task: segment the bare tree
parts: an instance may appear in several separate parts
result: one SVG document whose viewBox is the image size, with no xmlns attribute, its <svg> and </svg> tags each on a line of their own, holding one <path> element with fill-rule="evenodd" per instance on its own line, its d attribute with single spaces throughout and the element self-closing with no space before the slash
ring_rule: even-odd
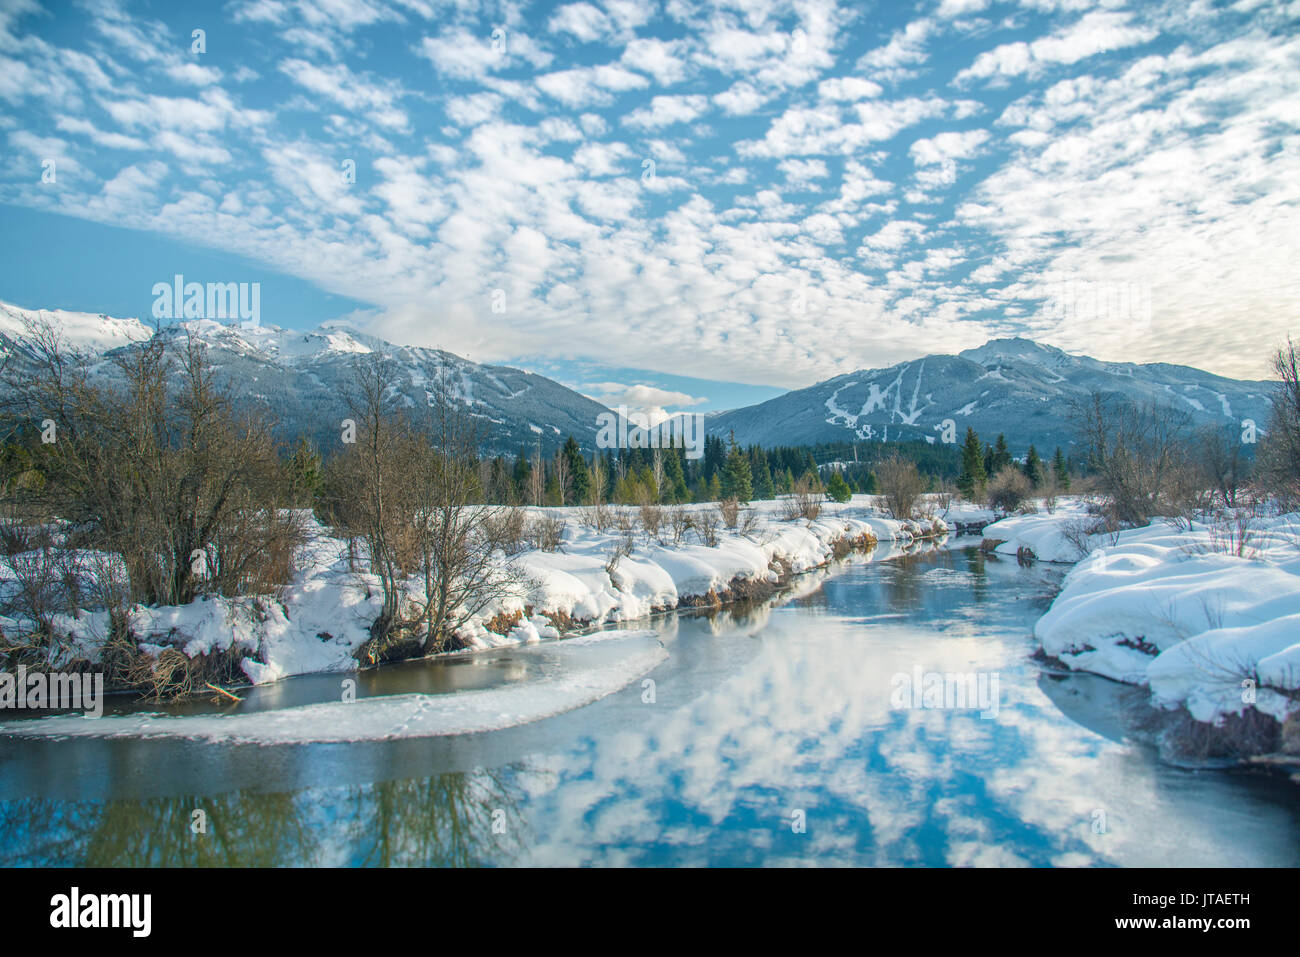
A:
<svg viewBox="0 0 1300 957">
<path fill-rule="evenodd" d="M 1233 425 L 1226 427 L 1207 426 L 1197 431 L 1196 439 L 1196 458 L 1198 478 L 1216 491 L 1224 507 L 1236 507 L 1239 492 L 1245 480 L 1249 465 L 1244 454 L 1237 427 Z"/>
<path fill-rule="evenodd" d="M 545 484 L 544 461 L 541 454 L 540 442 L 532 458 L 528 480 L 528 493 L 531 504 L 535 506 L 542 506 L 545 492 Z"/>
<path fill-rule="evenodd" d="M 406 471 L 418 465 L 409 423 L 398 411 L 395 395 L 399 379 L 395 363 L 380 354 L 371 354 L 356 362 L 347 396 L 353 421 L 343 431 L 344 452 L 332 459 L 325 471 L 322 496 L 327 514 L 350 534 L 365 541 L 369 568 L 379 578 L 383 601 L 381 611 L 371 627 L 372 640 L 382 642 L 397 623 L 401 612 L 403 571 L 400 540 L 409 530 L 410 497 Z"/>
<path fill-rule="evenodd" d="M 1189 418 L 1180 411 L 1154 403 L 1138 404 L 1119 397 L 1093 393 L 1088 398 L 1073 407 L 1072 415 L 1086 449 L 1090 467 L 1096 475 L 1100 491 L 1105 495 L 1114 518 L 1123 525 L 1141 526 L 1160 513 L 1177 514 L 1182 505 L 1171 500 L 1190 485 L 1186 477 L 1190 462 L 1188 437 L 1190 432 Z"/>
<path fill-rule="evenodd" d="M 55 326 L 39 321 L 28 326 L 26 363 L 5 368 L 7 413 L 16 420 L 39 424 L 43 440 L 36 448 L 44 485 L 28 494 L 48 514 L 69 521 L 81 546 L 121 555 L 134 600 L 155 604 L 185 604 L 204 591 L 238 594 L 275 576 L 265 560 L 272 551 L 290 565 L 302 532 L 291 522 L 274 521 L 283 491 L 283 473 L 272 444 L 270 423 L 263 417 L 236 412 L 229 392 L 217 386 L 202 344 L 187 335 L 172 346 L 162 335 L 119 352 L 114 359 L 116 377 L 92 376 L 88 359 L 67 348 Z"/>
<path fill-rule="evenodd" d="M 494 601 L 519 594 L 523 579 L 522 572 L 505 557 L 492 531 L 499 525 L 498 509 L 481 503 L 476 470 L 479 436 L 468 406 L 455 400 L 444 378 L 436 383 L 430 422 L 432 443 L 425 466 L 412 477 L 416 491 L 413 524 L 418 530 L 422 570 L 426 598 L 422 618 L 424 651 L 430 653 L 443 650 L 459 628 Z"/>
<path fill-rule="evenodd" d="M 1273 369 L 1281 383 L 1271 398 L 1269 425 L 1259 453 L 1259 473 L 1269 492 L 1281 500 L 1285 507 L 1293 507 L 1300 502 L 1300 363 L 1295 344 L 1288 338 L 1286 346 L 1277 350 L 1272 357 Z"/>
<path fill-rule="evenodd" d="M 926 484 L 914 462 L 893 453 L 877 465 L 874 470 L 880 490 L 893 517 L 900 520 L 912 519 L 917 504 L 925 490 Z"/>
<path fill-rule="evenodd" d="M 556 454 L 552 462 L 552 473 L 555 478 L 559 494 L 559 505 L 567 504 L 571 489 L 572 480 L 569 461 L 561 448 Z"/>
</svg>

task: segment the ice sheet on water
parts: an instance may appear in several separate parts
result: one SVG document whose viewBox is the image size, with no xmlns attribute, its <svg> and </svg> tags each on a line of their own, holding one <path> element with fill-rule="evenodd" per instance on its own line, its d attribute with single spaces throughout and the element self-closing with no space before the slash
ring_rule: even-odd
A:
<svg viewBox="0 0 1300 957">
<path fill-rule="evenodd" d="M 153 713 L 90 719 L 76 714 L 0 725 L 0 734 L 43 737 L 176 737 L 234 743 L 294 744 L 440 736 L 497 730 L 533 722 L 590 704 L 628 685 L 663 661 L 668 653 L 654 631 L 615 631 L 529 646 L 516 654 L 544 656 L 548 661 L 537 679 L 496 688 L 440 695 L 406 694 L 315 704 L 279 710 L 241 714 L 172 716 Z"/>
</svg>

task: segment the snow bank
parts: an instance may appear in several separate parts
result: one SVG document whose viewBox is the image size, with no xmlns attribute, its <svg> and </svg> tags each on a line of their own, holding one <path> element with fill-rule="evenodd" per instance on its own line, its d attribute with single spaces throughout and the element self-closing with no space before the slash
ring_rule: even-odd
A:
<svg viewBox="0 0 1300 957">
<path fill-rule="evenodd" d="M 1149 685 L 1156 703 L 1168 707 L 1185 706 L 1195 719 L 1211 723 L 1252 706 L 1281 720 L 1300 707 L 1300 608 L 1300 514 L 1255 519 L 1255 535 L 1239 555 L 1226 535 L 1202 524 L 1190 532 L 1161 521 L 1109 537 L 1071 570 L 1050 609 L 1036 624 L 1035 633 L 1045 651 L 1069 666 L 1133 684 Z M 1018 541 L 1049 541 L 1047 530 L 1035 527 L 1027 532 L 1016 531 Z M 999 538 L 1001 523 L 985 533 Z M 1064 515 L 1044 518 L 1067 521 Z"/>
<path fill-rule="evenodd" d="M 1016 556 L 1022 548 L 1030 550 L 1037 559 L 1042 561 L 1072 563 L 1084 556 L 1079 547 L 1066 537 L 1065 530 L 1089 520 L 1085 504 L 1079 499 L 1062 499 L 1051 514 L 1044 511 L 1004 518 L 985 527 L 983 534 L 985 539 L 1002 542 L 994 549 L 997 554 Z"/>
<path fill-rule="evenodd" d="M 623 688 L 661 663 L 669 654 L 652 631 L 618 631 L 573 638 L 547 645 L 544 652 L 558 665 L 536 680 L 489 689 L 440 695 L 405 694 L 326 703 L 243 714 L 173 716 L 154 714 L 103 717 L 59 716 L 0 725 L 0 732 L 22 737 L 172 737 L 233 743 L 298 744 L 440 736 L 499 730 L 548 718 L 589 704 Z"/>
<path fill-rule="evenodd" d="M 618 530 L 599 531 L 583 523 L 582 509 L 545 509 L 545 514 L 567 522 L 561 551 L 526 551 L 512 557 L 528 579 L 524 592 L 492 603 L 462 629 L 460 636 L 472 649 L 527 644 L 560 636 L 552 620 L 596 624 L 634 621 L 692 600 L 713 600 L 740 582 L 775 584 L 787 570 L 798 574 L 831 561 L 838 541 L 870 535 L 882 542 L 905 542 L 947 530 L 942 520 L 921 524 L 891 520 L 880 514 L 867 496 L 859 496 L 843 506 L 828 502 L 817 520 L 783 521 L 780 502 L 756 502 L 748 531 L 717 529 L 716 546 L 701 545 L 694 533 L 679 543 L 637 532 L 633 550 L 608 570 L 611 554 L 623 538 Z M 155 608 L 139 606 L 130 611 L 131 628 L 142 649 L 156 654 L 172 646 L 191 656 L 229 650 L 245 651 L 241 666 L 251 683 L 260 684 L 299 674 L 351 671 L 356 667 L 354 654 L 368 639 L 370 625 L 379 615 L 383 599 L 377 578 L 348 565 L 346 547 L 304 513 L 310 540 L 299 556 L 300 570 L 279 595 L 228 599 L 210 596 L 183 606 Z M 96 660 L 109 625 L 105 613 L 83 612 L 77 617 L 60 617 L 55 626 L 70 637 L 61 657 Z M 11 560 L 0 559 L 0 598 L 15 587 Z M 506 635 L 489 630 L 485 624 L 502 614 L 519 618 Z M 5 631 L 22 631 L 25 622 L 0 617 Z M 686 506 L 692 512 L 714 511 L 713 505 Z M 408 587 L 416 598 L 421 587 L 413 580 Z"/>
</svg>

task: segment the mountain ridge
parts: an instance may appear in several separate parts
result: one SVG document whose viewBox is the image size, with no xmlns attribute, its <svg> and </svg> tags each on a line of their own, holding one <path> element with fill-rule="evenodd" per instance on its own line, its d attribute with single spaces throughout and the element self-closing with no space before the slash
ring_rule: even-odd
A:
<svg viewBox="0 0 1300 957">
<path fill-rule="evenodd" d="M 705 415 L 706 433 L 766 447 L 837 442 L 941 441 L 952 434 L 959 443 L 969 425 L 987 439 L 1003 433 L 1014 453 L 1022 454 L 1032 442 L 1044 450 L 1072 446 L 1069 405 L 1093 391 L 1117 393 L 1131 399 L 1161 402 L 1186 411 L 1195 424 L 1265 422 L 1274 383 L 1232 379 L 1180 364 L 1115 362 L 1073 353 L 1023 337 L 1008 337 L 958 352 L 929 355 L 879 368 L 844 373 L 756 404 Z M 205 344 L 216 371 L 240 398 L 275 412 L 283 439 L 306 433 L 323 446 L 338 439 L 336 424 L 349 415 L 344 397 L 354 357 L 380 351 L 397 361 L 402 405 L 412 409 L 428 403 L 427 387 L 439 374 L 448 376 L 458 397 L 469 406 L 482 427 L 484 452 L 513 455 L 523 448 L 550 454 L 572 434 L 584 450 L 593 452 L 604 405 L 544 376 L 507 366 L 480 364 L 440 349 L 396 344 L 335 321 L 304 331 L 193 319 L 162 326 L 156 333 L 172 339 L 192 334 Z M 138 320 L 64 310 L 29 310 L 0 301 L 0 345 L 7 355 L 23 353 L 23 319 L 43 316 L 60 325 L 71 344 L 103 360 L 156 332 Z"/>
<path fill-rule="evenodd" d="M 986 439 L 1003 433 L 1013 451 L 1022 455 L 1031 443 L 1047 451 L 1058 445 L 1067 450 L 1074 442 L 1069 407 L 1091 392 L 1116 393 L 1131 400 L 1156 402 L 1186 411 L 1194 425 L 1241 423 L 1244 418 L 1264 426 L 1274 385 L 1265 381 L 1235 380 L 1191 367 L 1168 363 L 1131 363 L 1100 360 L 1020 337 L 993 340 L 955 354 L 932 354 L 881 368 L 847 372 L 751 406 L 710 415 L 706 422 L 707 434 L 725 437 L 734 433 L 737 443 L 762 446 L 872 441 L 940 441 L 954 433 L 959 444 L 968 425 Z"/>
<path fill-rule="evenodd" d="M 588 451 L 594 450 L 599 415 L 608 411 L 604 405 L 543 376 L 509 367 L 476 363 L 444 350 L 394 344 L 339 324 L 300 332 L 265 324 L 249 327 L 203 319 L 191 319 L 164 325 L 155 333 L 172 341 L 191 334 L 204 344 L 218 380 L 231 389 L 236 399 L 274 413 L 278 438 L 290 441 L 305 433 L 323 450 L 338 442 L 342 420 L 350 416 L 346 396 L 355 356 L 380 352 L 396 361 L 399 383 L 395 398 L 408 410 L 429 405 L 431 384 L 445 375 L 455 395 L 469 407 L 480 428 L 482 450 L 490 454 L 516 455 L 522 448 L 551 454 L 571 435 Z M 109 361 L 117 351 L 156 332 L 137 320 L 119 320 L 103 315 L 55 310 L 30 310 L 0 302 L 0 349 L 21 361 L 25 353 L 23 319 L 47 317 L 63 329 L 69 344 L 90 354 L 96 374 L 112 376 Z"/>
</svg>

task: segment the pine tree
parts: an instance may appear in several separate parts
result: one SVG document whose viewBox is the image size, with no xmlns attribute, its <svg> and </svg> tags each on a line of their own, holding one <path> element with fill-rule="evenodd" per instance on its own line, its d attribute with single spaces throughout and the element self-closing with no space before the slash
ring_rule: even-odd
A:
<svg viewBox="0 0 1300 957">
<path fill-rule="evenodd" d="M 840 471 L 837 470 L 832 473 L 827 485 L 827 494 L 835 501 L 839 503 L 847 502 L 851 498 L 852 492 Z"/>
<path fill-rule="evenodd" d="M 574 504 L 586 504 L 590 496 L 591 488 L 590 472 L 586 462 L 576 441 L 573 437 L 569 436 L 564 444 L 562 453 L 567 461 L 567 469 L 569 477 L 569 486 Z"/>
<path fill-rule="evenodd" d="M 721 438 L 714 436 L 706 436 L 702 464 L 702 474 L 706 482 L 711 481 L 724 465 L 726 453 Z"/>
<path fill-rule="evenodd" d="M 1057 486 L 1061 492 L 1068 493 L 1070 489 L 1070 478 L 1067 464 L 1061 448 L 1058 446 L 1055 450 L 1052 466 Z"/>
<path fill-rule="evenodd" d="M 524 502 L 528 501 L 528 491 L 531 469 L 526 450 L 521 448 L 520 453 L 515 462 L 512 472 L 512 481 L 515 501 Z"/>
<path fill-rule="evenodd" d="M 1007 445 L 1004 434 L 999 433 L 992 454 L 992 467 L 988 472 L 988 476 L 995 476 L 1006 467 L 1013 464 L 1013 460 Z"/>
<path fill-rule="evenodd" d="M 310 505 L 321 485 L 322 480 L 320 455 L 306 437 L 301 436 L 291 456 L 289 465 L 291 493 L 294 506 Z"/>
<path fill-rule="evenodd" d="M 967 499 L 974 499 L 981 494 L 987 483 L 983 451 L 977 433 L 969 426 L 962 450 L 962 469 L 956 484 L 959 490 Z"/>
<path fill-rule="evenodd" d="M 661 499 L 671 502 L 680 502 L 685 500 L 688 496 L 687 486 L 682 461 L 682 451 L 680 447 L 675 446 L 664 449 L 664 488 L 661 492 Z"/>
<path fill-rule="evenodd" d="M 748 502 L 753 498 L 752 475 L 749 458 L 735 442 L 733 432 L 730 437 L 729 447 L 722 474 L 721 487 L 722 497 L 733 498 L 742 502 Z"/>
<path fill-rule="evenodd" d="M 1023 472 L 1033 488 L 1039 488 L 1043 483 L 1045 478 L 1042 461 L 1032 442 L 1029 447 L 1023 467 Z"/>
<path fill-rule="evenodd" d="M 754 446 L 751 456 L 751 463 L 753 467 L 754 489 L 755 498 L 761 500 L 773 499 L 775 493 L 774 484 L 766 455 L 760 447 Z"/>
<path fill-rule="evenodd" d="M 508 504 L 512 501 L 511 478 L 507 471 L 503 457 L 498 456 L 491 461 L 488 483 L 488 499 L 490 504 Z"/>
</svg>

